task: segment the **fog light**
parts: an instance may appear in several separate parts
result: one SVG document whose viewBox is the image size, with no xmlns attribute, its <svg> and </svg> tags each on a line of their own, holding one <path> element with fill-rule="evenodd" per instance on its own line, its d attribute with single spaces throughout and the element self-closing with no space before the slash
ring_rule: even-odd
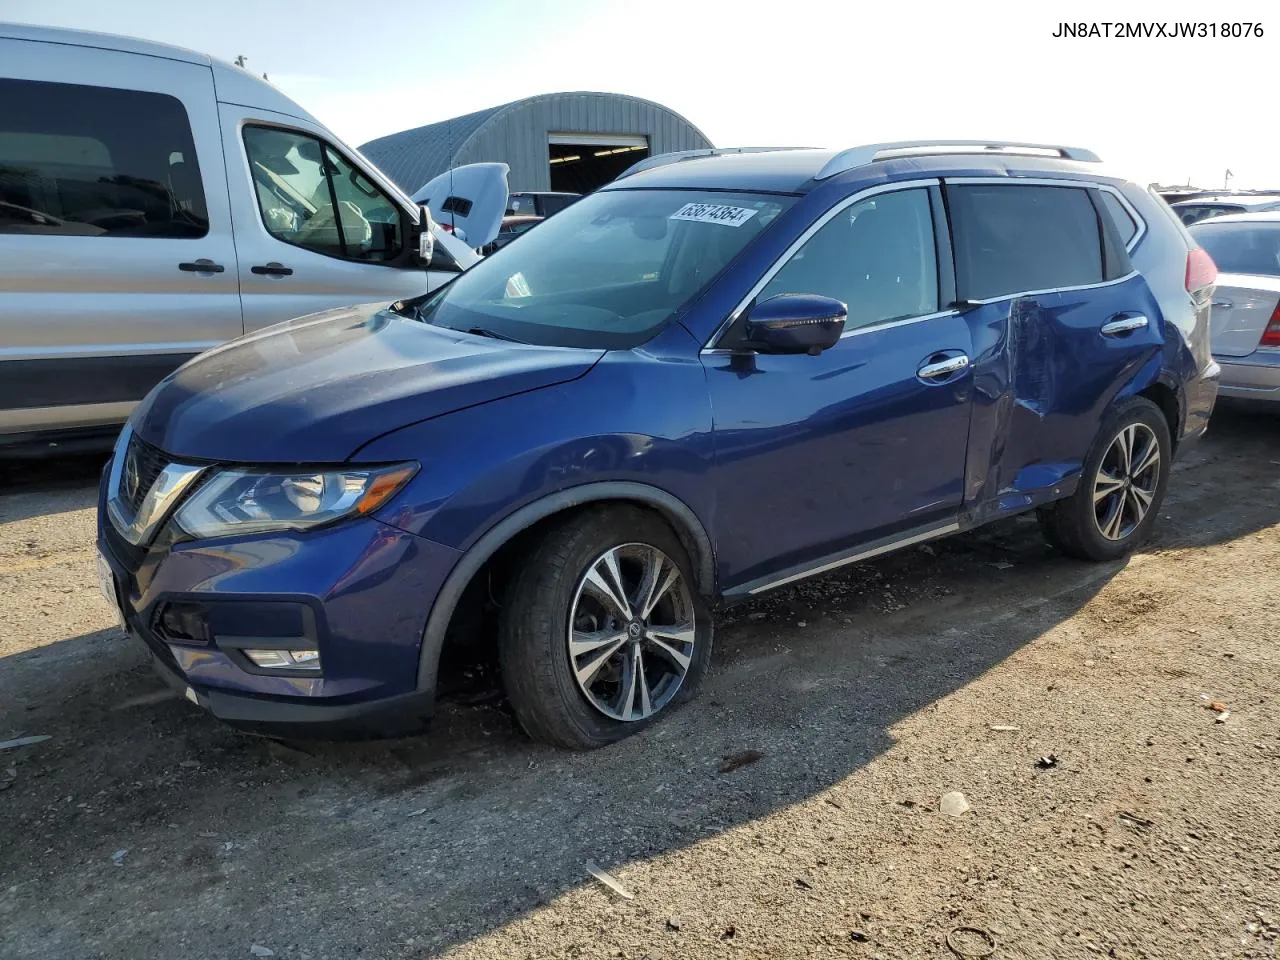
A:
<svg viewBox="0 0 1280 960">
<path fill-rule="evenodd" d="M 321 668 L 319 653 L 317 649 L 244 649 L 244 655 L 259 668 L 268 669 L 299 669 L 319 672 Z"/>
</svg>

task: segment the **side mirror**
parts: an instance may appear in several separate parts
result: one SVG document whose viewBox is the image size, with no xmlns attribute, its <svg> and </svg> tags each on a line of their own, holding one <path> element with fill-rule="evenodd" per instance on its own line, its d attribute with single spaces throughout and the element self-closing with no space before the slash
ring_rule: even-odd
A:
<svg viewBox="0 0 1280 960">
<path fill-rule="evenodd" d="M 755 304 L 747 313 L 745 323 L 746 346 L 763 353 L 780 354 L 818 354 L 837 343 L 842 334 L 847 316 L 846 304 L 832 298 L 810 294 L 781 294 Z"/>
</svg>

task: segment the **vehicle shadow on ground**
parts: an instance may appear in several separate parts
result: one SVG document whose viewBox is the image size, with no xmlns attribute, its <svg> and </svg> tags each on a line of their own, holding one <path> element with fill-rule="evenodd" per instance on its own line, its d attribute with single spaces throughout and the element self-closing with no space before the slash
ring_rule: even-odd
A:
<svg viewBox="0 0 1280 960">
<path fill-rule="evenodd" d="M 720 618 L 715 667 L 695 702 L 639 736 L 593 754 L 568 754 L 526 742 L 501 706 L 445 706 L 428 737 L 376 743 L 278 743 L 232 731 L 164 692 L 139 651 L 106 630 L 0 660 L 0 737 L 47 733 L 54 739 L 24 750 L 0 820 L 0 865 L 13 888 L 0 901 L 15 944 L 80 954 L 86 941 L 114 945 L 105 955 L 128 954 L 132 937 L 145 932 L 158 954 L 196 941 L 212 922 L 227 930 L 229 952 L 265 931 L 318 955 L 349 956 L 366 946 L 380 956 L 396 943 L 395 956 L 429 957 L 498 927 L 587 882 L 587 861 L 609 870 L 672 852 L 822 794 L 893 747 L 896 725 L 965 685 L 1084 609 L 1125 564 L 1089 565 L 1062 559 L 1043 545 L 1033 519 L 1021 519 L 886 557 L 735 609 Z M 1274 418 L 1229 413 L 1214 419 L 1214 433 L 1175 475 L 1162 529 L 1148 551 L 1193 549 L 1242 537 L 1280 521 L 1280 438 Z M 1105 605 L 1112 631 L 1159 599 L 1120 593 Z M 1223 503 L 1224 479 L 1262 491 L 1244 503 Z M 659 891 L 640 891 L 656 910 L 670 909 Z M 126 874 L 111 864 L 117 850 L 129 850 Z M 935 797 L 874 798 L 933 805 Z M 6 912 L 5 899 L 33 909 Z"/>
<path fill-rule="evenodd" d="M 96 502 L 98 480 L 107 457 L 101 454 L 48 460 L 24 460 L 0 461 L 0 525 L 43 515 L 55 514 L 92 507 Z"/>
</svg>

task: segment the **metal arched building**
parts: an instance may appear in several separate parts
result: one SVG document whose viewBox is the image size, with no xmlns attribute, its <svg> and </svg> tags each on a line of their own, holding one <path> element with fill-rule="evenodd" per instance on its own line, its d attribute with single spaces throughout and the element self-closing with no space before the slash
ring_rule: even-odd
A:
<svg viewBox="0 0 1280 960">
<path fill-rule="evenodd" d="M 667 107 L 635 97 L 609 93 L 575 92 L 540 95 L 372 140 L 360 147 L 361 152 L 410 194 L 436 175 L 456 166 L 480 161 L 500 161 L 510 165 L 509 185 L 512 192 L 560 190 L 585 193 L 612 179 L 636 161 L 655 154 L 713 146 L 698 128 Z"/>
</svg>

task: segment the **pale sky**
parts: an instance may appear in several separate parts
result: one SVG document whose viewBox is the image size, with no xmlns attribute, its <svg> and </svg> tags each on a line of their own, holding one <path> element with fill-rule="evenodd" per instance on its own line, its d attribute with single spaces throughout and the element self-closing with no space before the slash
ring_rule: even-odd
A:
<svg viewBox="0 0 1280 960">
<path fill-rule="evenodd" d="M 345 0 L 0 0 L 0 19 L 127 34 L 177 44 L 230 60 L 239 54 L 350 144 L 539 93 L 577 90 L 614 91 L 655 100 L 686 116 L 717 145 L 844 146 L 901 139 L 996 138 L 1090 147 L 1119 172 L 1134 179 L 1220 188 L 1230 167 L 1233 187 L 1280 187 L 1280 126 L 1273 111 L 1280 59 L 1280 17 L 1268 18 L 1274 0 L 1038 3 L 1000 1 L 955 3 L 674 0 L 377 0 L 365 4 Z M 1264 37 L 1241 39 L 1055 39 L 1060 20 L 1197 22 L 1211 16 L 1218 22 L 1263 20 Z"/>
</svg>

